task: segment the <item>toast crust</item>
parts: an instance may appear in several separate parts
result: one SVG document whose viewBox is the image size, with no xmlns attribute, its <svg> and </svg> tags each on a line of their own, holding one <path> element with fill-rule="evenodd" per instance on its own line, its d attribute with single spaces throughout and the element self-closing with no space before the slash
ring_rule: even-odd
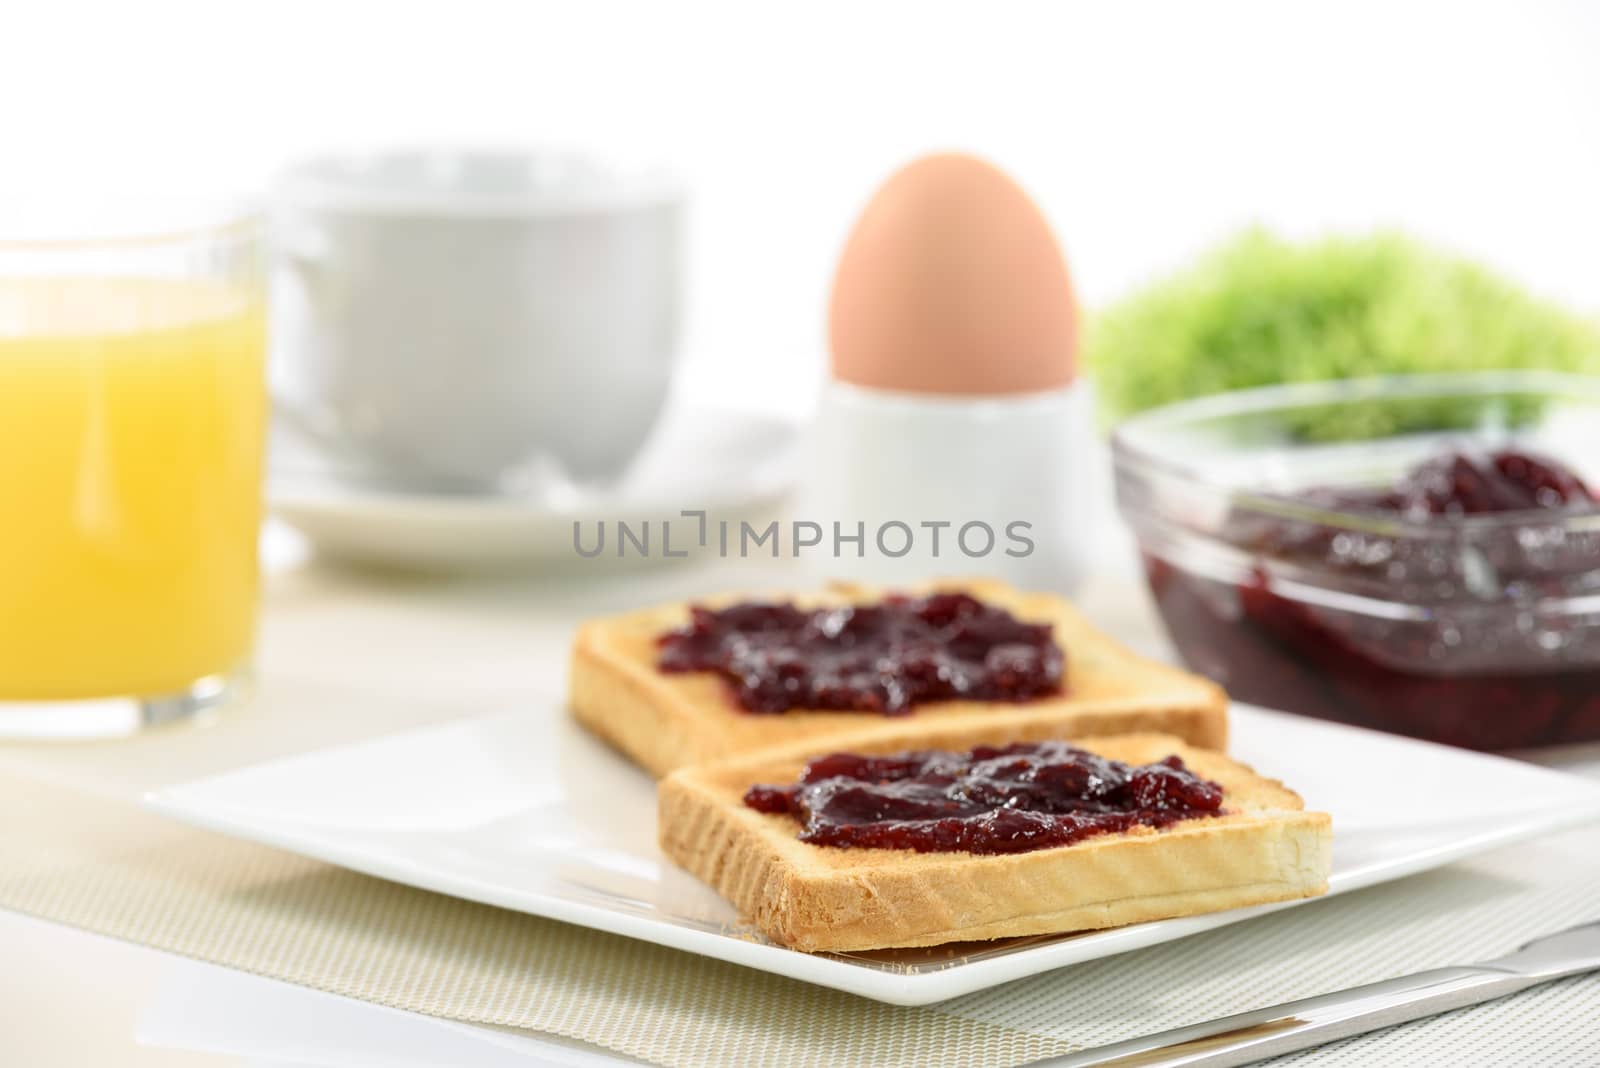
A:
<svg viewBox="0 0 1600 1068">
<path fill-rule="evenodd" d="M 1081 740 L 1083 748 L 1128 763 L 1148 763 L 1176 753 L 1196 772 L 1223 785 L 1226 814 L 1155 829 L 1146 827 L 1021 854 L 985 855 L 826 847 L 798 841 L 798 823 L 791 816 L 760 813 L 743 805 L 742 794 L 752 783 L 791 783 L 805 764 L 802 754 L 762 757 L 679 771 L 659 784 L 660 842 L 667 857 L 715 888 L 774 942 L 804 951 L 844 951 L 917 946 L 1103 928 L 1318 895 L 1325 892 L 1331 860 L 1331 818 L 1306 810 L 1294 792 L 1217 753 L 1196 750 L 1171 735 L 1141 734 Z M 977 731 L 949 744 L 967 747 L 1001 740 L 993 731 Z M 868 753 L 893 751 L 894 745 L 882 739 L 859 750 Z"/>
<path fill-rule="evenodd" d="M 751 715 L 736 708 L 721 678 L 711 673 L 665 674 L 656 669 L 657 637 L 688 621 L 688 606 L 681 603 L 588 622 L 576 633 L 569 674 L 570 708 L 581 723 L 658 777 L 682 767 L 796 746 L 818 749 L 839 748 L 858 734 L 901 740 L 901 748 L 941 746 L 939 739 L 979 721 L 1005 725 L 1008 740 L 1153 731 L 1171 733 L 1200 748 L 1223 750 L 1227 741 L 1226 698 L 1221 689 L 1206 679 L 1137 656 L 1094 628 L 1063 599 L 1053 595 L 1020 592 L 1002 583 L 981 580 L 932 583 L 910 589 L 914 593 L 956 589 L 1008 610 L 1021 619 L 1050 623 L 1066 655 L 1066 694 L 1019 703 L 948 701 L 919 706 L 909 716 L 891 717 L 859 713 L 797 710 L 777 715 Z M 838 583 L 821 592 L 785 597 L 804 607 L 877 601 L 888 591 Z M 713 606 L 749 599 L 750 595 L 732 594 L 705 600 Z"/>
</svg>

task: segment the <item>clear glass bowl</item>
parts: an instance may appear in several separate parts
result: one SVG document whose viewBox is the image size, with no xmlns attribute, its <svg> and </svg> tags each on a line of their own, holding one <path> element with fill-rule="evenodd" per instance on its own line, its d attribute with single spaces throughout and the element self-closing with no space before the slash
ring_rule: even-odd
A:
<svg viewBox="0 0 1600 1068">
<path fill-rule="evenodd" d="M 1423 460 L 1447 450 L 1515 449 L 1555 458 L 1600 490 L 1600 379 L 1535 372 L 1395 377 L 1267 388 L 1208 397 L 1142 413 L 1117 428 L 1113 444 L 1118 504 L 1137 539 L 1153 595 L 1172 640 L 1190 667 L 1219 681 L 1235 698 L 1284 710 L 1474 748 L 1521 748 L 1600 740 L 1600 509 L 1431 517 L 1424 521 L 1318 504 L 1306 491 L 1384 486 Z"/>
</svg>

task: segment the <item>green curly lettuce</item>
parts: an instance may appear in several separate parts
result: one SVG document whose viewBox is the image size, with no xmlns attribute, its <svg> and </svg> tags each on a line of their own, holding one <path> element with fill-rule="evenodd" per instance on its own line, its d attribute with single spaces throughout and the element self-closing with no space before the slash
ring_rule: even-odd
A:
<svg viewBox="0 0 1600 1068">
<path fill-rule="evenodd" d="M 1480 266 L 1395 233 L 1329 238 L 1298 245 L 1253 228 L 1201 259 L 1197 264 L 1128 298 L 1091 320 L 1087 352 L 1105 415 L 1114 418 L 1180 399 L 1254 386 L 1388 374 L 1529 368 L 1600 373 L 1600 331 L 1595 324 L 1540 298 Z M 1307 413 L 1298 431 L 1313 439 L 1367 437 L 1413 428 L 1393 423 L 1450 426 L 1451 412 L 1436 410 L 1372 416 L 1358 424 L 1349 418 Z"/>
</svg>

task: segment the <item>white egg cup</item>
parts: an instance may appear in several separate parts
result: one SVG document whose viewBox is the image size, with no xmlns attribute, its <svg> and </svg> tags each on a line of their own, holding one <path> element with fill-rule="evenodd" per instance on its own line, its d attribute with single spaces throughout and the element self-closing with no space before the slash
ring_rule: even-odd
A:
<svg viewBox="0 0 1600 1068">
<path fill-rule="evenodd" d="M 1093 414 L 1087 387 L 1080 383 L 1044 392 L 988 396 L 929 395 L 861 387 L 835 381 L 826 386 L 808 450 L 808 467 L 796 504 L 795 519 L 821 524 L 825 537 L 806 558 L 819 576 L 897 585 L 942 576 L 990 575 L 1027 588 L 1070 593 L 1083 581 L 1092 521 Z"/>
</svg>

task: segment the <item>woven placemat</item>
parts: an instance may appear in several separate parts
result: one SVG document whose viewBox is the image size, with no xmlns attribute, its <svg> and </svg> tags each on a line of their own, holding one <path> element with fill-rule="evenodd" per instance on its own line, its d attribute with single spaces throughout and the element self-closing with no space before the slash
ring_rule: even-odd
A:
<svg viewBox="0 0 1600 1068">
<path fill-rule="evenodd" d="M 542 1031 L 579 1039 L 665 1065 L 792 1066 L 961 1064 L 996 1068 L 1419 968 L 1491 956 L 1547 930 L 1600 916 L 1600 830 L 1568 833 L 1398 883 L 1290 910 L 1162 947 L 1063 970 L 928 1008 L 898 1008 L 663 948 L 389 883 L 274 850 L 179 826 L 128 804 L 18 777 L 0 778 L 0 906 L 307 987 L 440 1017 Z M 1522 1063 L 1600 1063 L 1600 1033 L 1593 1026 L 1600 981 L 1578 978 L 1471 1011 L 1471 1057 L 1462 1052 L 1460 1012 L 1360 1046 L 1377 1064 Z M 1299 1064 L 1340 1057 L 1339 1046 L 1295 1058 Z"/>
</svg>

